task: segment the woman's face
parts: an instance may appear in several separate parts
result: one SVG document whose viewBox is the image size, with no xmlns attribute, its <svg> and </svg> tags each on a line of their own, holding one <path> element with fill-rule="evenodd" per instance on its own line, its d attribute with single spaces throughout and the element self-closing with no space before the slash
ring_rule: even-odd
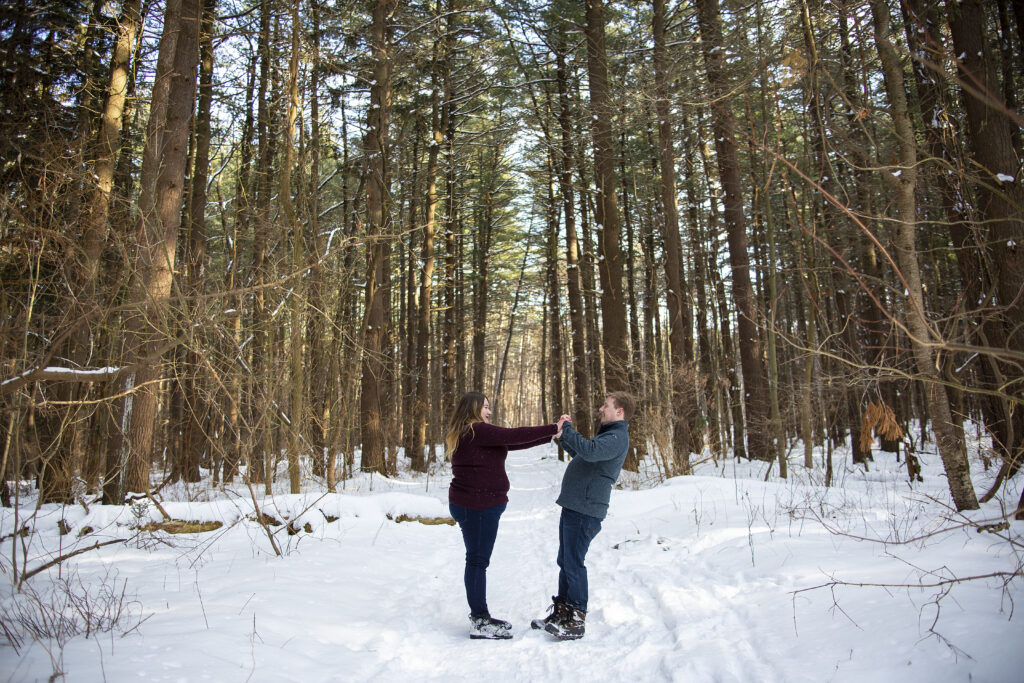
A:
<svg viewBox="0 0 1024 683">
<path fill-rule="evenodd" d="M 483 405 L 481 409 L 481 417 L 484 422 L 490 423 L 491 411 L 489 400 L 485 399 Z"/>
</svg>

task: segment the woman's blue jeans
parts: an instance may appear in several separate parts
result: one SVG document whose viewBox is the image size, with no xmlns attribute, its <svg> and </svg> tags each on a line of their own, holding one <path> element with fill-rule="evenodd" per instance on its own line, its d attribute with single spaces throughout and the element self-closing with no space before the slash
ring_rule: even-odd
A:
<svg viewBox="0 0 1024 683">
<path fill-rule="evenodd" d="M 452 516 L 460 526 L 466 550 L 466 559 L 464 577 L 466 594 L 472 616 L 489 616 L 486 598 L 486 572 L 494 545 L 500 517 L 506 508 L 506 503 L 481 510 L 470 509 L 451 503 L 450 508 Z"/>
<path fill-rule="evenodd" d="M 591 542 L 601 529 L 601 520 L 563 507 L 559 527 L 559 546 L 557 563 L 560 568 L 558 582 L 558 600 L 586 613 L 588 604 L 588 583 L 587 570 L 584 563 Z"/>
</svg>

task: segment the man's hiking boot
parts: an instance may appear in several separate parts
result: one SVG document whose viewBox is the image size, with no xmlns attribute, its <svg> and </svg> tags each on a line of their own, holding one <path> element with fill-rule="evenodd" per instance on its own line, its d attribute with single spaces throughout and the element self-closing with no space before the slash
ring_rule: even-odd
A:
<svg viewBox="0 0 1024 683">
<path fill-rule="evenodd" d="M 586 613 L 569 605 L 562 604 L 562 615 L 561 619 L 554 619 L 543 627 L 546 631 L 560 640 L 574 640 L 582 638 L 585 632 L 585 623 Z"/>
<path fill-rule="evenodd" d="M 489 616 L 476 616 L 470 615 L 471 624 L 470 635 L 470 639 L 511 639 L 513 636 L 510 623 L 503 620 L 493 618 Z"/>
<path fill-rule="evenodd" d="M 552 596 L 552 604 L 549 608 L 547 616 L 541 619 L 535 619 L 531 621 L 531 628 L 539 630 L 546 630 L 547 625 L 553 622 L 561 620 L 566 607 L 564 603 L 559 600 L 556 596 Z"/>
</svg>

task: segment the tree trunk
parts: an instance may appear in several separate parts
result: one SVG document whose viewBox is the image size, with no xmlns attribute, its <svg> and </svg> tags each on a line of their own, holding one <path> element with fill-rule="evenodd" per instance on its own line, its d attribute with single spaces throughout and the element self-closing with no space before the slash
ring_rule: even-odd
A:
<svg viewBox="0 0 1024 683">
<path fill-rule="evenodd" d="M 487 326 L 488 297 L 491 236 L 493 227 L 494 207 L 493 189 L 489 181 L 483 191 L 483 215 L 473 236 L 473 251 L 475 271 L 472 334 L 472 390 L 482 391 L 484 387 L 484 373 L 486 365 L 485 346 Z M 481 169 L 485 168 L 487 163 L 485 155 L 481 160 Z M 496 157 L 492 162 L 495 168 L 499 161 Z M 491 174 L 485 173 L 486 177 L 490 178 Z"/>
<path fill-rule="evenodd" d="M 591 389 L 591 399 L 587 402 L 588 420 L 581 426 L 586 429 L 580 433 L 587 438 L 594 426 L 595 410 L 601 405 L 605 393 L 604 350 L 600 340 L 599 313 L 596 296 L 597 292 L 594 268 L 597 257 L 590 222 L 592 211 L 592 194 L 589 190 L 590 184 L 585 168 L 583 148 L 576 150 L 577 172 L 581 188 L 587 188 L 579 192 L 580 228 L 583 246 L 580 263 L 580 272 L 583 294 L 586 335 L 586 347 L 588 351 Z M 576 137 L 582 140 L 582 133 L 577 129 Z M 577 89 L 576 100 L 580 101 L 580 94 Z"/>
<path fill-rule="evenodd" d="M 629 381 L 629 358 L 627 348 L 626 308 L 622 284 L 622 262 L 616 188 L 614 140 L 612 130 L 612 104 L 610 100 L 605 42 L 605 22 L 603 0 L 586 0 L 586 36 L 590 93 L 591 120 L 597 193 L 595 216 L 599 231 L 598 261 L 601 291 L 602 339 L 605 356 L 606 387 L 608 391 L 627 390 Z"/>
<path fill-rule="evenodd" d="M 515 328 L 515 321 L 521 295 L 529 252 L 529 244 L 524 246 L 524 250 L 512 306 L 509 317 L 508 329 L 502 355 L 498 365 L 493 395 L 495 399 L 494 414 L 498 415 L 506 409 L 508 404 L 501 401 L 502 390 L 509 352 Z"/>
<path fill-rule="evenodd" d="M 1006 104 L 998 99 L 999 88 L 994 56 L 986 38 L 984 9 L 977 0 L 945 3 L 955 51 L 962 99 L 967 122 L 968 142 L 975 168 L 980 176 L 976 187 L 978 223 L 954 238 L 957 244 L 973 247 L 968 254 L 980 251 L 981 280 L 985 311 L 977 326 L 982 335 L 980 346 L 987 347 L 983 376 L 997 378 L 993 385 L 997 392 L 1006 392 L 998 407 L 990 407 L 988 422 L 1011 470 L 1016 469 L 1024 458 L 1024 428 L 1019 409 L 1004 410 L 1003 406 L 1020 401 L 1023 392 L 1013 384 L 1011 378 L 1019 376 L 1019 362 L 1004 361 L 998 352 L 1003 348 L 1018 354 L 1024 350 L 1024 299 L 1020 295 L 1024 282 L 1024 223 L 1020 216 L 1020 207 L 1024 205 L 1024 182 L 1012 141 L 1014 124 L 1005 113 Z"/>
<path fill-rule="evenodd" d="M 118 22 L 117 36 L 112 59 L 110 82 L 97 141 L 94 171 L 95 183 L 83 235 L 83 250 L 86 257 L 86 272 L 90 285 L 98 281 L 101 251 L 108 235 L 108 222 L 114 179 L 115 166 L 120 146 L 123 127 L 132 52 L 141 22 L 139 0 L 127 0 L 123 6 Z"/>
<path fill-rule="evenodd" d="M 451 186 L 453 190 L 449 196 L 452 201 L 453 215 L 457 216 L 452 222 L 455 262 L 453 286 L 453 299 L 454 305 L 453 316 L 455 333 L 454 338 L 454 351 L 455 383 L 456 395 L 461 395 L 467 391 L 466 384 L 466 362 L 467 358 L 466 343 L 466 287 L 465 266 L 466 262 L 465 249 L 467 232 L 464 225 L 464 216 L 462 212 L 458 212 L 455 190 L 457 185 L 454 181 Z"/>
<path fill-rule="evenodd" d="M 630 185 L 635 183 L 635 175 L 631 177 L 627 170 L 627 148 L 624 132 L 619 135 L 620 143 L 617 153 L 622 184 L 622 217 L 625 228 L 625 259 L 624 268 L 627 323 L 629 334 L 629 359 L 627 367 L 628 384 L 636 392 L 645 397 L 649 395 L 646 384 L 647 378 L 640 376 L 642 347 L 640 336 L 636 290 L 635 255 L 634 211 L 630 204 Z M 636 463 L 631 452 L 624 466 L 631 470 L 636 470 Z M 641 442 L 634 438 L 631 442 L 635 445 Z"/>
<path fill-rule="evenodd" d="M 1009 111 L 1017 112 L 1019 104 L 1017 100 L 1018 87 L 1017 83 L 1018 77 L 1015 72 L 1012 30 L 1010 26 L 1009 13 L 1006 0 L 996 0 L 996 12 L 999 28 L 999 38 L 997 42 L 1001 57 L 1002 95 L 1005 105 Z M 1021 129 L 1019 125 L 1012 125 L 1011 130 L 1011 139 L 1015 151 L 1018 157 L 1023 156 L 1021 141 Z M 1018 58 L 1024 51 L 1024 45 L 1018 45 Z M 1024 3 L 1020 3 L 1023 10 Z"/>
<path fill-rule="evenodd" d="M 559 158 L 559 189 L 561 196 L 566 238 L 566 269 L 571 337 L 573 382 L 573 421 L 578 430 L 587 428 L 590 419 L 591 383 L 587 350 L 578 235 L 576 226 L 572 180 L 572 173 L 574 158 L 572 119 L 569 96 L 568 73 L 565 58 L 566 49 L 564 31 L 559 30 L 556 39 L 556 80 L 558 91 L 558 116 L 560 131 L 561 154 Z"/>
<path fill-rule="evenodd" d="M 459 335 L 457 320 L 456 279 L 457 275 L 456 230 L 457 211 L 456 192 L 456 164 L 454 143 L 455 135 L 455 119 L 450 113 L 445 131 L 445 161 L 446 187 L 444 240 L 445 256 L 443 277 L 444 287 L 443 311 L 441 337 L 441 390 L 443 413 L 453 409 L 457 400 L 457 339 Z M 450 81 L 446 81 L 445 94 L 445 103 L 450 103 L 454 94 Z M 452 31 L 452 15 L 449 15 L 448 32 Z"/>
<path fill-rule="evenodd" d="M 367 126 L 366 147 L 367 233 L 367 270 L 365 290 L 364 340 L 361 387 L 362 471 L 383 473 L 387 470 L 384 455 L 385 439 L 381 393 L 385 389 L 386 369 L 382 358 L 386 334 L 385 297 L 386 225 L 387 178 L 386 174 L 387 130 L 390 107 L 390 60 L 387 23 L 395 0 L 374 0 L 372 37 L 373 71 Z"/>
<path fill-rule="evenodd" d="M 664 243 L 666 296 L 669 319 L 670 369 L 672 417 L 672 452 L 670 460 L 681 475 L 691 473 L 690 454 L 694 448 L 690 428 L 696 408 L 694 404 L 694 391 L 686 385 L 693 380 L 692 366 L 687 359 L 688 336 L 686 326 L 687 316 L 683 310 L 688 304 L 682 272 L 682 257 L 676 189 L 674 149 L 672 122 L 668 96 L 668 80 L 665 49 L 665 0 L 654 0 L 653 27 L 654 46 L 653 61 L 656 93 L 655 108 L 659 125 L 658 130 L 663 239 Z"/>
<path fill-rule="evenodd" d="M 722 453 L 721 425 L 726 421 L 723 412 L 724 403 L 720 400 L 722 379 L 717 369 L 717 354 L 713 353 L 713 313 L 709 323 L 708 260 L 706 241 L 701 234 L 701 226 L 697 209 L 699 198 L 694 149 L 701 132 L 692 128 L 690 118 L 684 114 L 681 127 L 689 135 L 684 141 L 684 162 L 689 248 L 692 255 L 693 292 L 696 306 L 696 322 L 698 346 L 697 360 L 701 378 L 709 378 L 703 404 L 694 406 L 695 410 L 702 410 L 706 423 L 703 430 L 690 432 L 693 442 L 690 449 L 703 447 L 700 431 L 706 432 L 710 451 L 717 455 Z M 694 415 L 695 423 L 698 415 Z"/>
<path fill-rule="evenodd" d="M 413 125 L 411 152 L 411 167 L 408 184 L 410 189 L 404 194 L 407 202 L 406 239 L 401 240 L 400 263 L 401 279 L 398 324 L 402 332 L 401 345 L 401 386 L 402 448 L 406 458 L 412 458 L 416 428 L 413 421 L 416 390 L 416 379 L 414 374 L 418 324 L 417 299 L 417 241 L 420 224 L 420 213 L 419 196 L 421 180 L 420 165 L 420 141 L 424 134 L 421 116 L 416 115 Z"/>
<path fill-rule="evenodd" d="M 303 328 L 303 307 L 305 303 L 303 294 L 305 279 L 302 269 L 304 261 L 304 244 L 303 227 L 299 221 L 291 194 L 291 177 L 295 163 L 294 145 L 295 125 L 299 108 L 298 73 L 301 26 L 299 14 L 299 0 L 292 0 L 291 16 L 292 28 L 291 53 L 288 78 L 288 112 L 282 136 L 283 140 L 283 158 L 279 184 L 279 201 L 286 224 L 292 235 L 291 274 L 295 279 L 290 288 L 289 303 L 290 341 L 289 360 L 290 412 L 288 428 L 288 450 L 287 454 L 290 492 L 296 494 L 301 492 L 299 459 L 302 443 L 305 390 L 303 372 L 303 342 L 305 335 Z"/>
<path fill-rule="evenodd" d="M 770 462 L 775 456 L 771 435 L 772 431 L 766 369 L 762 357 L 755 310 L 755 297 L 750 277 L 750 265 L 746 239 L 741 178 L 732 117 L 727 110 L 729 85 L 725 65 L 725 53 L 718 0 L 697 0 L 701 40 L 711 98 L 713 129 L 720 176 L 725 195 L 725 225 L 728 238 L 734 302 L 738 314 L 737 339 L 742 369 L 749 450 L 753 458 Z"/>
<path fill-rule="evenodd" d="M 219 366 L 222 376 L 226 377 L 226 389 L 221 396 L 222 409 L 225 415 L 223 439 L 224 443 L 223 483 L 231 482 L 238 470 L 242 453 L 242 441 L 241 426 L 244 418 L 242 408 L 244 400 L 242 393 L 243 381 L 238 367 L 243 353 L 242 340 L 243 296 L 235 290 L 241 271 L 240 259 L 244 253 L 239 249 L 239 239 L 242 234 L 247 234 L 252 221 L 251 188 L 252 141 L 255 131 L 253 97 L 256 84 L 256 64 L 259 56 L 254 54 L 249 63 L 245 100 L 245 118 L 243 126 L 239 165 L 236 178 L 234 219 L 232 227 L 230 255 L 231 265 L 225 275 L 225 289 L 232 294 L 226 303 L 233 311 Z"/>
<path fill-rule="evenodd" d="M 200 62 L 198 99 L 196 112 L 194 165 L 189 202 L 189 218 L 188 237 L 185 247 L 185 291 L 190 300 L 182 317 L 189 329 L 183 332 L 186 339 L 196 339 L 185 351 L 184 377 L 180 389 L 183 393 L 184 415 L 182 449 L 177 455 L 174 474 L 187 482 L 200 482 L 200 464 L 204 450 L 209 450 L 206 432 L 209 409 L 206 398 L 208 394 L 202 380 L 206 375 L 200 356 L 207 342 L 202 332 L 204 320 L 195 319 L 186 312 L 205 314 L 205 308 L 199 306 L 199 298 L 204 288 L 206 256 L 206 212 L 210 159 L 212 80 L 214 63 L 213 36 L 216 0 L 203 0 L 202 19 L 200 27 Z"/>
<path fill-rule="evenodd" d="M 425 454 L 429 401 L 429 361 L 431 309 L 434 262 L 434 239 L 436 227 L 438 157 L 447 127 L 450 109 L 450 98 L 441 103 L 442 87 L 446 96 L 448 83 L 447 60 L 451 35 L 442 38 L 436 37 L 434 47 L 435 53 L 432 67 L 431 132 L 426 172 L 427 178 L 427 202 L 422 245 L 422 268 L 421 272 L 414 373 L 416 378 L 416 393 L 413 424 L 415 429 L 412 452 L 410 456 L 412 469 L 421 472 L 426 471 L 427 461 Z M 440 47 L 441 43 L 445 46 L 442 54 Z M 440 1 L 437 9 L 440 15 Z M 452 0 L 448 2 L 451 10 Z"/>
<path fill-rule="evenodd" d="M 116 41 L 113 48 L 110 77 L 93 152 L 93 183 L 89 187 L 82 227 L 81 250 L 73 271 L 74 317 L 79 319 L 61 355 L 69 360 L 73 367 L 83 368 L 89 366 L 93 353 L 93 324 L 86 324 L 82 318 L 93 320 L 102 305 L 97 288 L 99 283 L 102 251 L 108 235 L 108 222 L 113 186 L 115 164 L 121 138 L 130 62 L 135 38 L 141 24 L 139 0 L 129 0 L 123 6 L 118 22 Z M 53 447 L 56 455 L 45 464 L 42 480 L 41 502 L 69 502 L 73 499 L 72 480 L 82 469 L 87 458 L 86 447 L 87 429 L 93 410 L 77 403 L 88 393 L 89 385 L 69 382 L 57 387 L 57 398 L 68 403 L 68 407 L 58 410 L 50 418 L 58 435 Z M 91 107 L 81 106 L 83 128 L 85 114 Z M 83 58 L 89 59 L 91 48 Z M 86 63 L 82 71 L 90 71 Z"/>
<path fill-rule="evenodd" d="M 309 244 L 315 251 L 308 260 L 312 265 L 308 279 L 308 291 L 309 305 L 307 309 L 306 340 L 308 359 L 307 379 L 309 406 L 306 430 L 310 446 L 312 471 L 315 476 L 327 477 L 329 427 L 332 416 L 329 400 L 329 369 L 331 361 L 329 357 L 327 280 L 326 275 L 332 270 L 327 262 L 327 241 L 320 230 L 320 200 L 321 172 L 320 153 L 323 146 L 319 94 L 323 64 L 321 54 L 321 0 L 309 0 L 309 21 L 310 57 L 308 90 L 310 138 L 309 145 L 309 179 L 305 202 L 308 227 Z M 341 215 L 340 224 L 345 225 L 346 216 Z"/>
<path fill-rule="evenodd" d="M 148 490 L 154 428 L 158 399 L 158 385 L 162 372 L 160 358 L 164 350 L 177 238 L 181 229 L 183 192 L 187 158 L 190 122 L 193 110 L 198 56 L 199 0 L 169 0 L 166 8 L 140 184 L 138 250 L 139 266 L 133 287 L 136 309 L 125 323 L 134 338 L 130 360 L 143 363 L 129 384 L 135 391 L 129 409 L 129 426 L 121 492 Z"/>
<path fill-rule="evenodd" d="M 965 450 L 953 425 L 948 398 L 935 368 L 931 346 L 937 339 L 926 318 L 920 268 L 917 259 L 915 231 L 917 210 L 915 195 L 917 178 L 917 155 L 913 128 L 907 105 L 902 65 L 895 48 L 890 41 L 889 12 L 883 0 L 871 0 L 875 31 L 875 40 L 881 61 L 891 114 L 898 141 L 899 175 L 896 179 L 898 217 L 896 243 L 897 256 L 906 287 L 905 316 L 918 372 L 921 377 L 937 443 L 954 503 L 959 511 L 979 508 L 970 477 L 970 469 Z"/>
<path fill-rule="evenodd" d="M 275 151 L 269 106 L 271 36 L 270 38 L 270 0 L 260 0 L 259 55 L 259 75 L 257 89 L 257 159 L 254 170 L 254 187 L 255 209 L 252 244 L 252 260 L 254 292 L 251 315 L 252 340 L 251 361 L 252 373 L 247 376 L 248 420 L 252 427 L 251 437 L 247 444 L 247 479 L 253 483 L 263 483 L 266 494 L 271 494 L 274 472 L 268 467 L 272 452 L 268 445 L 271 426 L 269 387 L 275 385 L 270 382 L 272 349 L 269 342 L 270 328 L 266 284 L 268 279 L 267 248 L 270 233 L 271 171 L 274 163 Z"/>
<path fill-rule="evenodd" d="M 546 263 L 548 306 L 549 342 L 543 349 L 549 352 L 550 373 L 550 403 L 545 414 L 545 420 L 556 414 L 561 414 L 564 404 L 564 388 L 562 368 L 561 315 L 560 286 L 558 275 L 558 224 L 556 198 L 554 192 L 555 176 L 554 149 L 548 153 L 547 201 L 548 223 L 546 246 Z"/>
</svg>

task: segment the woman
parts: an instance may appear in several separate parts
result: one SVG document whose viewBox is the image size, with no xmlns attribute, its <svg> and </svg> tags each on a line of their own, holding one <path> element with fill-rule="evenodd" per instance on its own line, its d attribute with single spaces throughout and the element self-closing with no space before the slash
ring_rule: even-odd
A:
<svg viewBox="0 0 1024 683">
<path fill-rule="evenodd" d="M 508 451 L 528 448 L 544 444 L 560 434 L 562 423 L 532 427 L 504 428 L 489 424 L 491 413 L 488 399 L 481 392 L 467 392 L 452 413 L 445 441 L 446 451 L 451 460 L 453 477 L 449 491 L 451 515 L 460 525 L 466 549 L 466 560 L 464 578 L 471 623 L 470 637 L 474 639 L 507 639 L 512 637 L 511 623 L 490 617 L 486 600 L 486 573 L 493 547 L 500 517 L 506 507 L 510 485 L 504 466 Z"/>
</svg>

